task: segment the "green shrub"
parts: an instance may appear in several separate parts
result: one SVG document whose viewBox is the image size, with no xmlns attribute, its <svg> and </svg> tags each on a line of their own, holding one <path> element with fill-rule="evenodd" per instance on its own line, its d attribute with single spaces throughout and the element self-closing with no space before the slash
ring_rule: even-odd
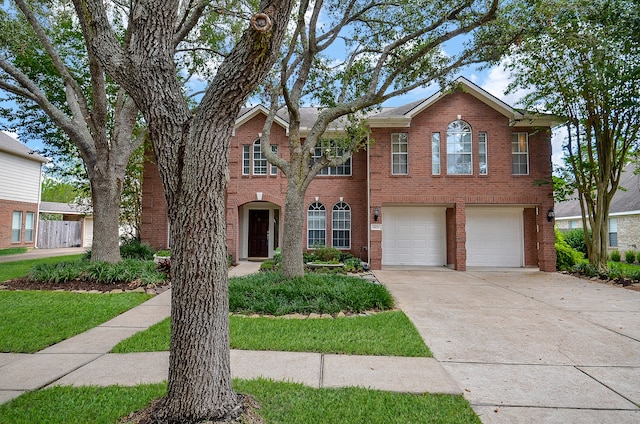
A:
<svg viewBox="0 0 640 424">
<path fill-rule="evenodd" d="M 347 272 L 359 272 L 363 270 L 362 264 L 360 259 L 358 258 L 351 257 L 351 258 L 345 260 L 344 263 L 344 270 Z"/>
<path fill-rule="evenodd" d="M 576 250 L 582 253 L 586 259 L 588 256 L 584 230 L 580 228 L 576 229 L 573 229 L 563 234 L 564 239 L 569 246 L 575 250 Z"/>
<path fill-rule="evenodd" d="M 273 271 L 275 267 L 275 262 L 272 260 L 266 260 L 262 262 L 260 266 L 260 271 Z"/>
<path fill-rule="evenodd" d="M 574 266 L 580 263 L 585 259 L 582 253 L 570 247 L 564 239 L 562 234 L 556 229 L 555 232 L 556 240 L 555 245 L 557 260 L 556 266 L 558 270 L 570 270 L 574 268 Z"/>
<path fill-rule="evenodd" d="M 318 259 L 314 251 L 306 251 L 304 252 L 303 253 L 303 262 L 305 263 L 314 262 Z"/>
<path fill-rule="evenodd" d="M 637 260 L 640 264 L 640 252 L 638 252 L 637 259 Z"/>
<path fill-rule="evenodd" d="M 131 259 L 127 259 L 120 262 L 113 264 L 101 261 L 96 261 L 92 262 L 84 260 L 54 264 L 46 264 L 37 266 L 32 269 L 29 274 L 29 280 L 36 281 L 54 283 L 63 283 L 79 279 L 83 279 L 105 284 L 124 282 L 131 282 L 139 279 L 143 285 L 150 284 L 158 284 L 163 283 L 167 277 L 156 269 L 156 264 L 152 261 L 142 261 Z"/>
<path fill-rule="evenodd" d="M 135 239 L 129 239 L 123 240 L 120 246 L 120 254 L 122 259 L 128 259 L 149 260 L 153 259 L 154 250 L 147 243 L 143 243 L 139 240 L 134 238 Z"/>
<path fill-rule="evenodd" d="M 309 313 L 313 312 L 334 314 L 343 311 L 361 312 L 366 310 L 375 309 L 385 310 L 393 307 L 393 299 L 387 289 L 383 285 L 375 284 L 360 278 L 340 275 L 311 273 L 304 276 L 291 279 L 285 279 L 280 272 L 265 272 L 242 277 L 231 278 L 229 282 L 229 296 L 230 310 L 239 313 L 257 313 L 275 315 L 282 315 L 292 313 Z"/>
<path fill-rule="evenodd" d="M 331 247 L 320 247 L 315 250 L 316 261 L 327 262 L 331 263 L 334 262 L 336 263 L 339 262 L 341 253 L 338 249 Z"/>
<path fill-rule="evenodd" d="M 600 276 L 600 273 L 599 273 L 597 268 L 591 264 L 587 263 L 579 263 L 574 267 L 574 271 L 577 271 L 583 274 L 588 277 L 593 277 Z"/>
<path fill-rule="evenodd" d="M 169 249 L 165 249 L 155 252 L 155 256 L 158 257 L 170 257 L 171 255 L 171 253 Z"/>
<path fill-rule="evenodd" d="M 613 250 L 610 255 L 610 257 L 611 261 L 616 262 L 620 262 L 621 258 L 621 255 L 619 251 L 617 250 Z"/>
<path fill-rule="evenodd" d="M 635 261 L 636 256 L 636 252 L 631 250 L 629 250 L 625 252 L 625 261 L 629 264 L 633 264 Z"/>
</svg>

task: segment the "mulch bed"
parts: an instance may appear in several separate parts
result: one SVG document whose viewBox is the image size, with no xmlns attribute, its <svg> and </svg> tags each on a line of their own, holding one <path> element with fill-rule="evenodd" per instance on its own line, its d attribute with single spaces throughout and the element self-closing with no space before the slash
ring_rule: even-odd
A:
<svg viewBox="0 0 640 424">
<path fill-rule="evenodd" d="M 153 293 L 158 294 L 170 288 L 170 283 L 158 286 L 141 286 L 138 282 L 105 283 L 101 283 L 93 281 L 77 280 L 66 282 L 41 282 L 31 281 L 26 278 L 17 279 L 6 281 L 0 283 L 0 289 L 9 290 L 19 290 L 68 291 L 97 291 L 103 293 L 111 292 L 116 290 L 125 291 L 131 291 L 141 287 L 149 293 Z"/>
</svg>

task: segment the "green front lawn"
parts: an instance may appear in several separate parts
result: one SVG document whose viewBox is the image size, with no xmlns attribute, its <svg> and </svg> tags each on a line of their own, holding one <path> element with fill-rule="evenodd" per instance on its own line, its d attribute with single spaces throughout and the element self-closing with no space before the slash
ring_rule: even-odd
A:
<svg viewBox="0 0 640 424">
<path fill-rule="evenodd" d="M 69 292 L 25 291 L 0 291 L 0 352 L 17 352 L 32 353 L 97 326 L 147 300 L 153 296 L 140 293 L 106 294 L 81 294 Z"/>
<path fill-rule="evenodd" d="M 308 319 L 254 318 L 235 316 L 230 316 L 231 349 L 334 353 L 360 355 L 378 355 L 424 357 L 430 357 L 431 353 L 410 321 L 401 311 L 381 313 L 369 316 L 357 317 Z M 166 319 L 147 330 L 136 334 L 115 346 L 112 352 L 121 353 L 156 351 L 168 351 L 170 343 L 170 319 Z"/>
<path fill-rule="evenodd" d="M 37 265 L 48 264 L 57 264 L 63 262 L 75 261 L 83 257 L 83 255 L 69 255 L 67 256 L 61 256 L 36 259 L 31 259 L 0 263 L 0 282 L 27 276 L 33 267 Z"/>
<path fill-rule="evenodd" d="M 4 256 L 17 254 L 21 254 L 26 252 L 29 250 L 25 247 L 15 247 L 11 248 L 8 248 L 0 249 L 0 256 Z"/>
<path fill-rule="evenodd" d="M 258 380 L 234 381 L 235 390 L 241 393 L 251 395 L 259 404 L 258 414 L 263 417 L 266 424 L 351 424 L 355 423 L 382 424 L 392 423 L 479 424 L 480 420 L 462 396 L 424 394 L 420 395 L 377 391 L 359 388 L 315 389 L 298 384 Z M 6 404 L 0 405 L 0 422 L 16 424 L 100 423 L 111 424 L 131 412 L 142 408 L 154 399 L 166 394 L 166 384 L 157 384 L 132 387 L 58 387 L 27 393 Z"/>
</svg>

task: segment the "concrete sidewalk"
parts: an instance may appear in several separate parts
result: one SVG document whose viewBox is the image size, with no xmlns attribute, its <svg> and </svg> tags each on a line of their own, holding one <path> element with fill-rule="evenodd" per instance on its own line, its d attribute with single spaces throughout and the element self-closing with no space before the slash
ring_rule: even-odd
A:
<svg viewBox="0 0 640 424">
<path fill-rule="evenodd" d="M 171 291 L 166 291 L 141 305 L 93 329 L 33 354 L 0 354 L 0 404 L 24 393 L 53 385 L 131 385 L 160 382 L 167 379 L 169 353 L 165 352 L 122 354 L 112 354 L 108 353 L 117 343 L 169 316 Z M 231 355 L 232 377 L 248 379 L 262 377 L 277 380 L 298 382 L 313 387 L 329 387 L 358 386 L 400 392 L 461 394 L 459 387 L 434 358 L 425 358 L 334 355 L 313 353 L 250 351 L 232 350 Z M 258 271 L 260 263 L 242 262 L 230 271 L 230 276 L 251 274 Z"/>
<path fill-rule="evenodd" d="M 400 307 L 413 322 L 438 361 L 457 382 L 483 423 L 584 423 L 603 424 L 640 423 L 640 292 L 588 281 L 557 273 L 544 273 L 530 270 L 502 271 L 472 270 L 461 272 L 440 268 L 407 271 L 399 269 L 375 271 L 377 278 L 390 289 Z"/>
</svg>

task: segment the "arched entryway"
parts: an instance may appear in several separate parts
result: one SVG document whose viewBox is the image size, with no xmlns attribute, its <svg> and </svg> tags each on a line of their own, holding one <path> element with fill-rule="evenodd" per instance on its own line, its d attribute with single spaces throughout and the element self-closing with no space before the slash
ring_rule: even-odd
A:
<svg viewBox="0 0 640 424">
<path fill-rule="evenodd" d="M 260 259 L 272 257 L 280 242 L 280 225 L 281 215 L 280 206 L 269 202 L 260 201 L 243 204 L 239 207 L 240 233 L 240 258 L 253 258 Z"/>
</svg>

